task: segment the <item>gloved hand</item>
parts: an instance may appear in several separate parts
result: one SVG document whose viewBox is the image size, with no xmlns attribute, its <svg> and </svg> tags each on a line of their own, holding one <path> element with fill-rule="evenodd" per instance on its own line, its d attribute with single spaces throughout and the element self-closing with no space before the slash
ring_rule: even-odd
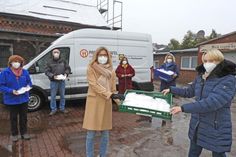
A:
<svg viewBox="0 0 236 157">
<path fill-rule="evenodd" d="M 111 97 L 112 99 L 116 99 L 123 100 L 125 99 L 125 96 L 122 94 L 112 94 Z"/>
</svg>

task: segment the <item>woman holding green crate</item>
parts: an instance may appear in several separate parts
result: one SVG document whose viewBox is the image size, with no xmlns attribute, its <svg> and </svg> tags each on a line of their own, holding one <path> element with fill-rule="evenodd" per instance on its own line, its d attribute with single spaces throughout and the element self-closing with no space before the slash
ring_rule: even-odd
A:
<svg viewBox="0 0 236 157">
<path fill-rule="evenodd" d="M 170 92 L 177 95 L 188 98 L 195 97 L 195 102 L 188 103 L 181 106 L 174 107 L 170 110 L 173 115 L 182 112 L 191 113 L 191 117 L 189 129 L 190 146 L 189 153 L 188 157 L 199 157 L 203 148 L 212 151 L 212 157 L 226 157 L 225 152 L 230 152 L 232 143 L 232 133 L 231 112 L 230 108 L 231 106 L 231 102 L 235 95 L 236 73 L 236 65 L 230 61 L 224 60 L 224 56 L 220 51 L 216 49 L 212 49 L 203 54 L 202 59 L 203 64 L 202 64 L 196 68 L 198 75 L 191 85 L 187 88 L 183 88 L 171 87 L 162 91 L 165 95 Z"/>
</svg>

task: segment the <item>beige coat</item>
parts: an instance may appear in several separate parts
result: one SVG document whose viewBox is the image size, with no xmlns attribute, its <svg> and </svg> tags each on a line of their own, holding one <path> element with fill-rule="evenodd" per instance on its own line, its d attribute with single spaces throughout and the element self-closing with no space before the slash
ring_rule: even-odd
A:
<svg viewBox="0 0 236 157">
<path fill-rule="evenodd" d="M 95 71 L 91 65 L 89 65 L 88 68 L 87 73 L 87 77 L 89 84 L 88 92 L 87 96 L 85 112 L 83 124 L 83 128 L 89 130 L 98 130 L 96 131 L 104 130 L 108 130 L 112 129 L 112 101 L 110 97 L 112 93 L 116 92 L 116 76 L 114 71 L 112 71 L 112 75 L 110 80 L 109 81 L 111 89 L 111 91 L 106 90 L 106 89 L 97 83 L 97 81 L 100 75 L 97 73 Z"/>
</svg>

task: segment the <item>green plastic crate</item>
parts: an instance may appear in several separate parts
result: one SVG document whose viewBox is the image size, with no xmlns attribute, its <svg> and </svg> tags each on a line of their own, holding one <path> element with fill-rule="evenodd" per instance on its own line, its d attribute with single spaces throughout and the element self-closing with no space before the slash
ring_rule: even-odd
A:
<svg viewBox="0 0 236 157">
<path fill-rule="evenodd" d="M 172 119 L 172 115 L 168 112 L 158 111 L 159 110 L 154 110 L 143 108 L 135 107 L 131 106 L 127 106 L 123 104 L 123 100 L 119 106 L 119 111 L 122 112 L 134 113 L 136 114 L 148 116 L 152 117 L 156 117 L 167 120 L 171 120 Z M 149 96 L 153 97 L 154 98 L 161 98 L 166 100 L 170 106 L 171 108 L 173 100 L 172 98 L 172 94 L 163 95 L 162 93 L 158 92 L 151 92 L 136 90 L 128 90 L 125 92 L 125 96 L 129 93 L 143 94 Z"/>
</svg>

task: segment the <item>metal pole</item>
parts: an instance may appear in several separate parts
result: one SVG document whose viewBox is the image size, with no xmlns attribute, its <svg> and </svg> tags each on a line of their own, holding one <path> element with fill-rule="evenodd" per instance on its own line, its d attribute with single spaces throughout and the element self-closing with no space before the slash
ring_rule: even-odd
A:
<svg viewBox="0 0 236 157">
<path fill-rule="evenodd" d="M 122 32 L 123 24 L 123 2 L 121 2 L 121 30 Z"/>
<path fill-rule="evenodd" d="M 114 5 L 115 7 L 115 0 L 113 0 L 113 18 L 112 31 L 114 27 L 114 16 L 115 12 L 114 7 L 115 9 Z"/>
<path fill-rule="evenodd" d="M 108 25 L 109 15 L 109 0 L 107 0 L 107 23 Z"/>
</svg>

